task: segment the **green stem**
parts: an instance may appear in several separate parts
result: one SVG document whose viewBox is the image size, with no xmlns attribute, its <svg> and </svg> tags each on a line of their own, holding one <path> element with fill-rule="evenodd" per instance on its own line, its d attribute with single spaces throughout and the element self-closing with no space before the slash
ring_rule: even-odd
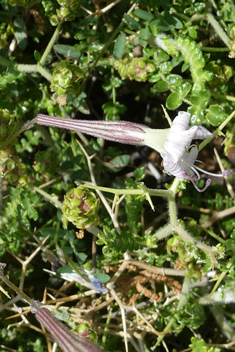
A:
<svg viewBox="0 0 235 352">
<path fill-rule="evenodd" d="M 222 272 L 219 277 L 217 281 L 210 294 L 211 297 L 212 295 L 217 289 L 220 285 L 223 280 L 227 274 L 234 265 L 234 260 L 235 259 L 231 260 L 231 262 L 229 262 L 227 266 L 227 270 Z"/>
<path fill-rule="evenodd" d="M 18 64 L 17 67 L 18 71 L 23 72 L 35 72 L 39 73 L 49 81 L 53 80 L 52 79 L 52 75 L 44 68 L 40 65 L 38 64 L 32 65 Z"/>
<path fill-rule="evenodd" d="M 231 325 L 229 323 L 224 316 L 224 312 L 222 307 L 218 305 L 213 305 L 215 306 L 210 307 L 210 309 L 215 318 L 216 321 L 218 325 L 223 333 L 230 341 L 234 341 L 235 339 L 235 332 Z"/>
<path fill-rule="evenodd" d="M 151 236 L 157 239 L 159 241 L 171 235 L 172 231 L 172 226 L 173 225 L 169 224 L 163 227 Z"/>
<path fill-rule="evenodd" d="M 0 65 L 1 65 L 8 68 L 12 67 L 14 64 L 14 63 L 0 56 Z"/>
<path fill-rule="evenodd" d="M 229 101 L 235 102 L 235 97 L 230 95 L 225 95 L 213 93 L 212 96 L 216 98 L 218 98 L 224 101 L 224 99 L 228 100 Z"/>
<path fill-rule="evenodd" d="M 213 16 L 212 14 L 207 14 L 207 19 L 208 21 L 214 29 L 221 39 L 230 50 L 231 47 L 231 41 L 230 39 L 224 31 L 218 22 Z"/>
<path fill-rule="evenodd" d="M 59 34 L 62 24 L 61 22 L 56 28 L 54 33 L 44 52 L 38 64 L 41 66 L 43 66 L 45 63 L 47 57 L 52 48 L 52 47 L 54 44 Z"/>
<path fill-rule="evenodd" d="M 233 111 L 221 124 L 213 133 L 213 136 L 210 138 L 204 140 L 199 146 L 199 151 L 201 151 L 215 136 L 219 134 L 222 130 L 230 121 L 235 115 L 235 111 Z"/>
<path fill-rule="evenodd" d="M 3 281 L 13 290 L 23 299 L 28 303 L 31 304 L 32 300 L 29 296 L 28 296 L 21 290 L 16 286 L 9 280 L 7 278 L 3 273 L 1 269 L 0 271 L 0 276 Z"/>
<path fill-rule="evenodd" d="M 108 330 L 109 326 L 111 320 L 112 308 L 110 308 L 108 314 L 104 329 L 103 335 L 102 338 L 101 347 L 104 348 L 105 348 L 105 346 L 106 342 L 109 329 Z"/>
<path fill-rule="evenodd" d="M 35 119 L 34 119 L 30 121 L 29 121 L 22 126 L 17 132 L 10 137 L 5 140 L 0 147 L 0 149 L 5 149 L 8 145 L 12 143 L 13 140 L 17 138 L 20 134 L 26 130 L 31 128 L 35 123 Z"/>
<path fill-rule="evenodd" d="M 142 195 L 142 197 L 145 193 L 140 189 L 117 189 L 105 187 L 100 186 L 92 185 L 86 183 L 82 186 L 92 189 L 99 190 L 104 192 L 111 193 L 119 195 L 124 195 L 122 194 L 131 195 Z M 162 190 L 150 189 L 146 189 L 148 190 L 148 194 L 152 196 L 156 196 L 167 197 L 167 198 L 172 196 L 172 192 L 168 190 Z"/>
<path fill-rule="evenodd" d="M 52 196 L 46 192 L 39 188 L 35 186 L 34 185 L 33 190 L 39 193 L 45 197 L 47 199 L 55 206 L 60 209 L 62 209 L 62 203 L 58 200 L 56 196 Z"/>
<path fill-rule="evenodd" d="M 231 50 L 228 48 L 222 48 L 206 47 L 201 47 L 201 50 L 207 52 L 228 52 Z"/>
<path fill-rule="evenodd" d="M 175 198 L 175 196 L 171 194 L 168 198 L 169 213 L 171 226 L 174 227 L 176 225 L 178 225 L 177 210 Z"/>
</svg>

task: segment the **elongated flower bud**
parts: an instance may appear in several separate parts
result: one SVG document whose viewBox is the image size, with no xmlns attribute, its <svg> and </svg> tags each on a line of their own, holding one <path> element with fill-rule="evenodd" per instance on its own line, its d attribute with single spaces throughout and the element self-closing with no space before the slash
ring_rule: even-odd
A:
<svg viewBox="0 0 235 352">
<path fill-rule="evenodd" d="M 100 347 L 92 342 L 86 340 L 71 332 L 66 326 L 56 319 L 48 309 L 43 307 L 40 307 L 40 303 L 37 301 L 33 301 L 31 307 L 32 313 L 36 313 L 36 318 L 46 329 L 52 336 L 55 342 L 57 342 L 61 348 L 65 352 L 105 352 Z"/>
<path fill-rule="evenodd" d="M 121 143 L 128 144 L 137 144 L 144 145 L 144 141 L 145 129 L 152 130 L 144 125 L 123 121 L 97 121 L 79 120 L 67 119 L 49 116 L 48 115 L 38 114 L 36 118 L 36 122 L 41 125 L 56 127 L 72 130 L 80 132 L 100 138 Z"/>
</svg>

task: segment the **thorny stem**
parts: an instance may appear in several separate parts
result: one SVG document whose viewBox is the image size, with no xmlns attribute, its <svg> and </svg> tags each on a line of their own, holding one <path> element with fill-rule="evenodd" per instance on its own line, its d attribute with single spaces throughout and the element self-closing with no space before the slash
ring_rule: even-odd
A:
<svg viewBox="0 0 235 352">
<path fill-rule="evenodd" d="M 32 303 L 32 299 L 28 296 L 21 290 L 16 286 L 3 274 L 3 270 L 6 264 L 0 263 L 0 276 L 3 281 L 23 299 L 28 303 L 30 304 Z"/>
</svg>

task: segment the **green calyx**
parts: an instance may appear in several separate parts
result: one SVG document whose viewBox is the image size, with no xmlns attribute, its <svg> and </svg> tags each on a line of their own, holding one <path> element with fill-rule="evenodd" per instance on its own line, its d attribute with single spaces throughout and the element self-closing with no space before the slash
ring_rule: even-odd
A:
<svg viewBox="0 0 235 352">
<path fill-rule="evenodd" d="M 91 192 L 86 189 L 77 187 L 73 189 L 65 196 L 62 210 L 63 214 L 62 218 L 63 218 L 64 227 L 67 228 L 68 222 L 72 222 L 76 227 L 82 229 L 88 227 L 97 223 L 98 217 L 97 213 L 99 206 L 99 199 L 96 198 L 95 194 Z"/>
<path fill-rule="evenodd" d="M 134 58 L 134 59 L 130 61 L 126 58 L 126 59 L 114 62 L 114 66 L 118 71 L 123 80 L 124 79 L 128 78 L 131 80 L 142 81 L 146 81 L 152 74 L 156 69 L 154 65 L 149 61 L 151 60 L 147 60 L 144 58 Z"/>
<path fill-rule="evenodd" d="M 80 81 L 83 77 L 84 79 L 84 74 L 82 70 L 80 68 L 73 64 L 67 61 L 63 61 L 58 63 L 55 67 L 53 71 L 53 79 L 51 85 L 51 90 L 56 92 L 59 95 L 63 95 L 69 92 L 75 92 L 79 90 L 80 86 L 79 80 Z"/>
</svg>

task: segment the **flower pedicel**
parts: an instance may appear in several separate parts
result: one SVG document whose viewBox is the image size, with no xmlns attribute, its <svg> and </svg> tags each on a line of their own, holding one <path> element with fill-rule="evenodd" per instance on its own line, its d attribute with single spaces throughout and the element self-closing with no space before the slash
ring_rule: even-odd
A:
<svg viewBox="0 0 235 352">
<path fill-rule="evenodd" d="M 191 145 L 192 139 L 206 139 L 212 137 L 212 133 L 202 126 L 189 126 L 190 117 L 189 113 L 180 111 L 172 123 L 171 127 L 166 129 L 152 129 L 145 125 L 123 121 L 96 121 L 78 120 L 59 118 L 41 114 L 37 115 L 35 122 L 42 125 L 57 127 L 76 131 L 100 138 L 121 143 L 146 146 L 150 147 L 159 152 L 163 159 L 164 171 L 167 173 L 177 177 L 181 182 L 185 179 L 190 180 L 199 192 L 203 192 L 210 184 L 211 180 L 207 178 L 206 185 L 203 189 L 199 189 L 195 183 L 201 179 L 199 171 L 203 174 L 215 177 L 224 177 L 232 172 L 227 170 L 221 174 L 213 174 L 201 169 L 194 165 L 199 151 L 196 145 Z"/>
</svg>

